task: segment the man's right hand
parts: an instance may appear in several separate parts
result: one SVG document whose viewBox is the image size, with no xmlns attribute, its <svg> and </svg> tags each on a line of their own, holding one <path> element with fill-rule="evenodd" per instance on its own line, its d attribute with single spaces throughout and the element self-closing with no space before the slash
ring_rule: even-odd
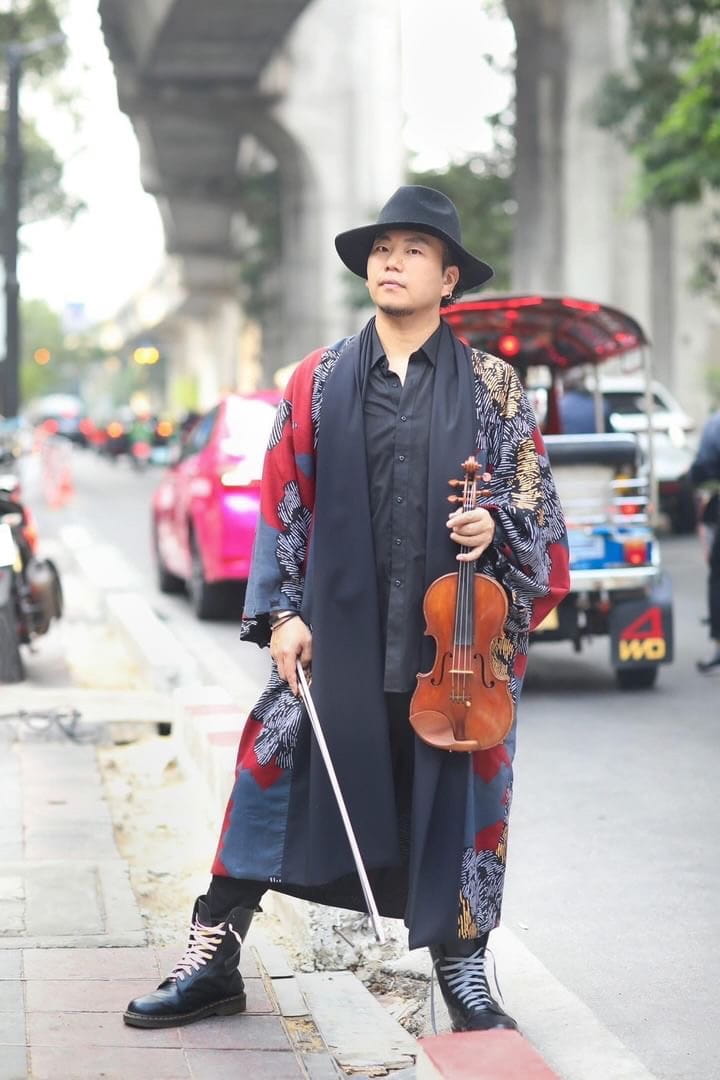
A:
<svg viewBox="0 0 720 1080">
<path fill-rule="evenodd" d="M 271 656 L 277 666 L 278 673 L 288 684 L 293 694 L 298 696 L 298 681 L 295 661 L 299 659 L 306 670 L 310 666 L 312 655 L 312 632 L 300 616 L 283 623 L 272 631 L 270 645 Z"/>
</svg>

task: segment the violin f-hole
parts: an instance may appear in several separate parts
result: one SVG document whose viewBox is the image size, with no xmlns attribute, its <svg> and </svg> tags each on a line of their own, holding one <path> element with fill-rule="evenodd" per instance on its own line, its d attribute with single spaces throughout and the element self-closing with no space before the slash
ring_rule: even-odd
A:
<svg viewBox="0 0 720 1080">
<path fill-rule="evenodd" d="M 492 678 L 488 683 L 486 676 L 486 667 L 484 653 L 476 653 L 472 655 L 475 661 L 480 660 L 480 666 L 481 680 L 484 687 L 488 689 L 493 689 L 496 685 L 496 681 Z"/>
<path fill-rule="evenodd" d="M 437 678 L 433 677 L 430 680 L 432 686 L 440 686 L 444 678 L 446 661 L 453 658 L 451 652 L 445 652 L 442 656 L 439 675 Z"/>
</svg>

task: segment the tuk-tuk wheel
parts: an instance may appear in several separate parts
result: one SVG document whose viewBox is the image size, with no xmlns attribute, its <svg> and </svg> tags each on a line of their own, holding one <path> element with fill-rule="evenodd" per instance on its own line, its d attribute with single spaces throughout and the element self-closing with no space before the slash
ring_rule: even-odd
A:
<svg viewBox="0 0 720 1080">
<path fill-rule="evenodd" d="M 658 666 L 648 667 L 617 669 L 615 673 L 618 688 L 622 690 L 638 690 L 651 688 L 656 684 L 658 673 Z"/>
</svg>

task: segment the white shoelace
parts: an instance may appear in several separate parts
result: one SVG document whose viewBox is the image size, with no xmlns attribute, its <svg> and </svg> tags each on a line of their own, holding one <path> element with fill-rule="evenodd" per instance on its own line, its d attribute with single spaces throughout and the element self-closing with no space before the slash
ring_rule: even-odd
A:
<svg viewBox="0 0 720 1080">
<path fill-rule="evenodd" d="M 444 960 L 435 962 L 431 976 L 430 998 L 431 1020 L 434 1033 L 437 1034 L 434 994 L 435 968 L 439 968 L 450 989 L 463 1006 L 471 1010 L 480 1009 L 496 1008 L 496 1003 L 491 995 L 485 970 L 485 956 L 490 956 L 493 961 L 493 978 L 500 1000 L 503 1001 L 496 974 L 494 957 L 489 949 L 481 947 L 469 957 L 448 957 Z"/>
<path fill-rule="evenodd" d="M 196 920 L 191 925 L 189 941 L 186 952 L 167 978 L 181 978 L 198 970 L 212 958 L 223 939 L 225 923 L 221 923 L 207 928 Z M 228 930 L 233 932 L 232 927 L 228 926 Z"/>
</svg>

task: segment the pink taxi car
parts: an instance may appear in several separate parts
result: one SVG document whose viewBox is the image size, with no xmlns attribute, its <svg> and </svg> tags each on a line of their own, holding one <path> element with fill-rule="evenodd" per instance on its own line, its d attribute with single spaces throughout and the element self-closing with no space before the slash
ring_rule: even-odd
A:
<svg viewBox="0 0 720 1080">
<path fill-rule="evenodd" d="M 258 519 L 262 464 L 280 395 L 278 391 L 263 391 L 250 395 L 230 394 L 196 422 L 181 445 L 177 460 L 165 474 L 152 499 L 152 533 L 159 589 L 167 593 L 187 591 L 199 619 L 210 619 L 224 614 L 232 597 L 239 611 L 243 604 L 228 582 L 246 583 L 249 572 L 253 543 Z"/>
</svg>

